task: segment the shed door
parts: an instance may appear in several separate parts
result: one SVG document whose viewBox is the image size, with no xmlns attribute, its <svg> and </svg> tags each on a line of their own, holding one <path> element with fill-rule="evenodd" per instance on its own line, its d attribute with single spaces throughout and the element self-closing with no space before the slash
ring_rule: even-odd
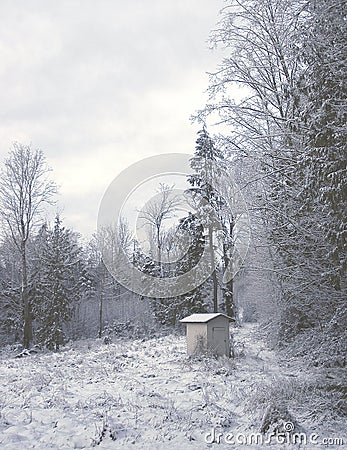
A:
<svg viewBox="0 0 347 450">
<path fill-rule="evenodd" d="M 213 327 L 212 334 L 212 341 L 213 351 L 218 355 L 226 355 L 227 353 L 226 331 L 226 328 L 222 327 Z"/>
</svg>

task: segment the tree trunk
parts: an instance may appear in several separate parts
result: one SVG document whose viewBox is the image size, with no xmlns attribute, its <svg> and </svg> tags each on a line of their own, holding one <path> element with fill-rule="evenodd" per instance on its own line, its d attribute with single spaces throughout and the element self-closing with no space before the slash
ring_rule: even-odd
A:
<svg viewBox="0 0 347 450">
<path fill-rule="evenodd" d="M 102 337 L 103 321 L 103 295 L 101 290 L 100 288 L 99 299 L 99 328 L 98 335 L 100 339 Z"/>
<path fill-rule="evenodd" d="M 226 283 L 225 290 L 225 313 L 231 317 L 235 317 L 236 315 L 234 300 L 233 295 L 233 277 Z M 223 248 L 225 271 L 226 271 L 228 266 L 232 263 L 230 256 L 232 248 L 232 243 L 231 248 L 224 242 Z M 229 222 L 229 235 L 230 239 L 232 239 L 234 223 L 232 219 Z"/>
<path fill-rule="evenodd" d="M 101 262 L 100 272 L 99 289 L 99 318 L 98 335 L 100 339 L 102 337 L 103 325 L 103 298 L 104 278 L 104 271 L 103 262 Z"/>
<path fill-rule="evenodd" d="M 157 236 L 158 254 L 158 258 L 159 272 L 161 279 L 163 276 L 162 264 L 161 259 L 161 249 L 160 232 L 160 226 L 157 226 Z"/>
<path fill-rule="evenodd" d="M 30 349 L 30 343 L 32 339 L 32 320 L 30 302 L 28 294 L 27 264 L 26 253 L 26 242 L 22 242 L 21 249 L 22 274 L 21 298 L 24 311 L 24 328 L 23 345 L 25 349 Z"/>
<path fill-rule="evenodd" d="M 215 313 L 218 312 L 218 284 L 215 265 L 214 251 L 213 244 L 213 229 L 211 223 L 209 226 L 209 246 L 211 258 L 211 268 L 212 272 L 213 288 L 213 308 Z"/>
</svg>

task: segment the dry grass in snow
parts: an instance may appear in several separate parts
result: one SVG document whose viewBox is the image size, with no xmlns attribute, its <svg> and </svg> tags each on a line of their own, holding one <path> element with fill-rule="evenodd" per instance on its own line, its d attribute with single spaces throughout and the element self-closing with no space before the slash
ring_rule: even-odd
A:
<svg viewBox="0 0 347 450">
<path fill-rule="evenodd" d="M 208 445 L 204 436 L 214 428 L 226 433 L 230 431 L 247 433 L 259 429 L 262 416 L 269 400 L 268 393 L 273 389 L 272 397 L 276 397 L 275 385 L 299 379 L 304 374 L 285 370 L 277 364 L 275 356 L 256 335 L 253 325 L 235 330 L 236 352 L 235 360 L 224 358 L 217 359 L 205 357 L 198 359 L 189 359 L 186 354 L 185 338 L 173 335 L 144 341 L 119 340 L 107 345 L 100 340 L 89 340 L 72 343 L 59 353 L 44 353 L 18 359 L 4 355 L 0 363 L 1 390 L 0 401 L 0 449 L 49 449 L 92 448 L 115 449 L 122 448 L 157 449 L 172 449 L 233 448 L 225 443 Z M 305 412 L 295 408 L 300 404 L 294 395 L 288 400 L 279 389 L 277 401 L 285 401 L 296 412 L 302 414 L 299 418 L 305 426 L 314 427 Z M 295 381 L 291 389 L 296 392 Z"/>
</svg>

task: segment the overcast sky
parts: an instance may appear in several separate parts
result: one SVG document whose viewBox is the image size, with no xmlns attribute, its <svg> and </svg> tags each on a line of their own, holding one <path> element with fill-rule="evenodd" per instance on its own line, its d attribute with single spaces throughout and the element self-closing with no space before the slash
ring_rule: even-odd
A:
<svg viewBox="0 0 347 450">
<path fill-rule="evenodd" d="M 52 177 L 60 186 L 59 204 L 66 225 L 86 235 L 91 234 L 96 228 L 98 207 L 104 191 L 115 176 L 129 165 L 145 157 L 166 152 L 193 152 L 199 125 L 190 123 L 189 116 L 205 104 L 208 79 L 206 72 L 214 70 L 220 57 L 208 49 L 207 41 L 210 31 L 215 27 L 223 0 L 122 0 L 0 0 L 0 160 L 4 159 L 14 140 L 43 149 L 52 170 Z"/>
</svg>

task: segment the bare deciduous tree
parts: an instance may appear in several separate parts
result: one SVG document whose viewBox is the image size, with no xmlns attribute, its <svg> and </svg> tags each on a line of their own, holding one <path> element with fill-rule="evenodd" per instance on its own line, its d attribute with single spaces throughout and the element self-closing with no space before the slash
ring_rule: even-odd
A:
<svg viewBox="0 0 347 450">
<path fill-rule="evenodd" d="M 121 255 L 124 253 L 130 256 L 131 252 L 131 247 L 133 243 L 133 237 L 128 223 L 125 218 L 121 218 L 119 222 L 116 226 L 112 225 L 98 230 L 98 234 L 94 236 L 89 245 L 89 250 L 93 255 L 98 289 L 99 305 L 99 310 L 98 335 L 101 339 L 104 326 L 104 304 L 106 299 L 114 296 L 114 290 L 110 289 L 110 282 L 112 279 L 112 273 L 117 272 L 125 281 L 129 276 L 128 271 L 123 272 Z M 108 273 L 110 265 L 114 267 L 112 272 Z M 119 286 L 116 280 L 112 282 Z M 105 259 L 107 262 L 105 265 Z"/>
<path fill-rule="evenodd" d="M 154 231 L 155 245 L 156 243 L 157 258 L 162 276 L 162 251 L 165 235 L 162 231 L 164 221 L 173 217 L 175 210 L 180 204 L 180 200 L 173 192 L 173 187 L 164 184 L 160 184 L 158 194 L 149 200 L 141 212 L 140 217 L 144 222 L 147 225 Z"/>
<path fill-rule="evenodd" d="M 44 204 L 52 203 L 52 196 L 58 191 L 54 182 L 50 181 L 47 177 L 49 169 L 42 151 L 19 143 L 14 143 L 8 157 L 5 161 L 1 172 L 0 187 L 0 217 L 6 232 L 9 234 L 21 255 L 21 301 L 23 308 L 24 329 L 23 338 L 23 344 L 25 348 L 29 348 L 32 337 L 32 318 L 28 288 L 27 244 L 33 227 L 37 224 Z"/>
</svg>

